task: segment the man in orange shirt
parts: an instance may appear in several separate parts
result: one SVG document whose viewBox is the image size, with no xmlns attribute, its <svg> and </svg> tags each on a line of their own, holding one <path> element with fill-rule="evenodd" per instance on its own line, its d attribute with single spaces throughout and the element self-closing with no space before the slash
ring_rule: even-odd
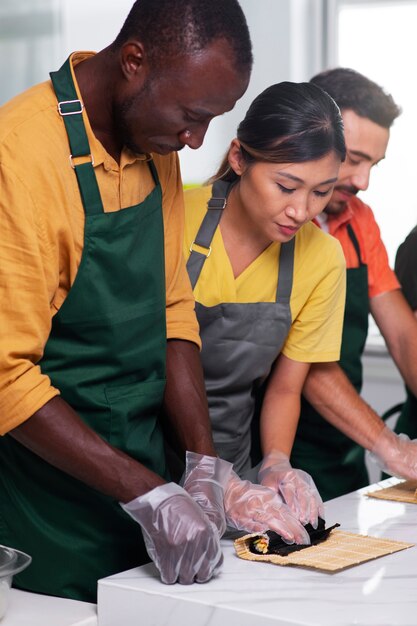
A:
<svg viewBox="0 0 417 626">
<path fill-rule="evenodd" d="M 218 462 L 212 441 L 198 350 L 199 340 L 192 295 L 182 256 L 183 203 L 177 151 L 184 147 L 199 148 L 211 119 L 231 109 L 247 88 L 252 63 L 251 46 L 246 21 L 237 0 L 137 0 L 115 42 L 97 54 L 75 52 L 49 82 L 37 85 L 0 109 L 0 433 L 0 542 L 30 552 L 33 564 L 14 581 L 25 590 L 95 601 L 97 579 L 149 560 L 140 537 L 140 523 L 150 556 L 159 568 L 163 582 L 205 582 L 221 565 L 219 534 L 225 523 L 222 487 L 230 468 Z M 163 407 L 184 448 L 211 460 L 212 486 L 203 508 L 197 480 L 182 488 L 168 481 L 158 413 Z"/>
<path fill-rule="evenodd" d="M 417 443 L 399 437 L 390 431 L 376 413 L 361 399 L 362 371 L 361 359 L 368 331 L 368 312 L 372 314 L 386 342 L 388 349 L 409 387 L 417 392 L 417 321 L 400 291 L 398 282 L 388 263 L 388 258 L 372 209 L 355 196 L 360 191 L 367 190 L 371 168 L 384 158 L 389 138 L 389 129 L 400 111 L 391 96 L 385 93 L 382 88 L 364 76 L 350 69 L 339 68 L 316 75 L 311 81 L 329 93 L 340 107 L 344 123 L 347 157 L 340 169 L 339 178 L 329 203 L 319 219 L 319 225 L 340 241 L 345 255 L 347 267 L 347 294 L 340 364 L 313 364 L 305 386 L 300 420 L 292 455 L 293 465 L 302 468 L 311 474 L 324 500 L 338 496 L 366 485 L 369 481 L 364 460 L 364 448 L 371 450 L 384 468 L 391 473 L 406 478 L 417 478 Z"/>
</svg>

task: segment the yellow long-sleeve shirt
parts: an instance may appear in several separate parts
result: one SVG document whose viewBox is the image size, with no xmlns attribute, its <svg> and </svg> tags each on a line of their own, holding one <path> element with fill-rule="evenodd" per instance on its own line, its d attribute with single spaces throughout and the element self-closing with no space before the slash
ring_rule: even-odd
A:
<svg viewBox="0 0 417 626">
<path fill-rule="evenodd" d="M 52 318 L 60 308 L 74 282 L 82 255 L 85 217 L 75 173 L 70 164 L 68 140 L 52 86 L 49 81 L 32 88 L 0 108 L 0 434 L 4 434 L 24 421 L 59 392 L 37 364 L 41 358 L 51 329 Z M 165 156 L 153 155 L 162 188 L 165 242 L 167 337 L 189 340 L 200 345 L 193 298 L 182 255 L 183 221 L 183 198 L 178 158 L 176 154 Z M 124 150 L 118 165 L 93 134 L 85 109 L 83 115 L 94 163 L 95 172 L 106 212 L 120 210 L 143 201 L 155 185 L 144 157 Z M 92 53 L 75 53 L 72 57 L 73 66 Z"/>
</svg>

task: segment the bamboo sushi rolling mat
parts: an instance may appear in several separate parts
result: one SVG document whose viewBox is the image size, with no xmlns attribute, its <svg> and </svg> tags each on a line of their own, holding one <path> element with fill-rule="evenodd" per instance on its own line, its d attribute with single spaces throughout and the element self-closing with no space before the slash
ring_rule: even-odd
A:
<svg viewBox="0 0 417 626">
<path fill-rule="evenodd" d="M 417 481 L 411 481 L 411 480 L 396 484 L 396 485 L 383 488 L 373 491 L 365 493 L 366 496 L 374 498 L 409 503 L 417 504 Z"/>
<path fill-rule="evenodd" d="M 234 544 L 237 555 L 243 559 L 254 561 L 270 562 L 277 565 L 287 566 L 288 565 L 306 567 L 328 572 L 336 572 L 413 546 L 414 544 L 361 535 L 338 530 L 333 530 L 324 542 L 284 556 L 272 554 L 255 554 L 250 551 L 249 546 L 250 539 L 260 534 L 250 534 L 235 540 Z"/>
</svg>

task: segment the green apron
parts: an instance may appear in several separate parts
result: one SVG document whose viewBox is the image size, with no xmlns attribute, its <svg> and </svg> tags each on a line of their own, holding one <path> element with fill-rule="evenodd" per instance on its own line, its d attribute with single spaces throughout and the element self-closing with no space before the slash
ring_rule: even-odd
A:
<svg viewBox="0 0 417 626">
<path fill-rule="evenodd" d="M 364 459 L 364 449 L 327 422 L 303 397 L 300 418 L 292 453 L 291 460 L 293 466 L 304 470 L 311 474 L 323 499 L 328 500 L 352 491 L 369 484 L 368 475 Z M 358 256 L 359 267 L 347 269 L 347 280 L 346 301 L 342 340 L 340 365 L 359 394 L 362 386 L 362 369 L 361 358 L 364 348 L 368 330 L 369 301 L 368 292 L 368 277 L 367 266 L 362 262 L 359 245 L 350 223 L 347 227 L 349 236 Z M 332 394 L 333 390 L 328 388 L 327 393 Z"/>
<path fill-rule="evenodd" d="M 160 475 L 166 475 L 162 436 L 156 419 L 162 403 L 165 384 L 166 339 L 164 249 L 161 189 L 154 163 L 148 162 L 156 186 L 142 203 L 116 212 L 104 213 L 92 163 L 88 162 L 75 168 L 85 212 L 85 230 L 83 254 L 74 284 L 62 306 L 52 321 L 52 328 L 40 365 L 42 372 L 49 375 L 53 384 L 87 424 L 104 439 Z M 53 467 L 29 451 L 9 435 L 0 440 L 0 542 L 25 551 L 33 557 L 32 565 L 14 579 L 17 587 L 32 591 L 95 602 L 98 579 L 150 561 L 142 541 L 140 527 L 123 511 L 117 502 Z M 68 62 L 51 76 L 69 139 L 72 157 L 91 154 Z"/>
<path fill-rule="evenodd" d="M 407 397 L 402 407 L 401 412 L 394 429 L 396 433 L 405 433 L 412 439 L 417 439 L 417 400 L 407 386 L 406 388 Z"/>
</svg>

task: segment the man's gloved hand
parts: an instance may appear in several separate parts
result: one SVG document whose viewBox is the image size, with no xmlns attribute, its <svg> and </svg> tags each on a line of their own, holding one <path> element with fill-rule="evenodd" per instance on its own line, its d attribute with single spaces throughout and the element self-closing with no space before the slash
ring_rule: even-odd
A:
<svg viewBox="0 0 417 626">
<path fill-rule="evenodd" d="M 417 440 L 411 440 L 407 435 L 395 433 L 385 426 L 376 440 L 373 447 L 370 451 L 372 460 L 384 471 L 396 477 L 413 480 L 417 479 Z"/>
<path fill-rule="evenodd" d="M 254 484 L 247 480 L 241 480 L 234 471 L 226 488 L 224 501 L 226 514 L 226 520 L 229 526 L 238 530 L 244 530 L 248 532 L 263 532 L 267 530 L 272 530 L 278 533 L 287 543 L 310 544 L 310 539 L 308 533 L 283 502 L 276 492 L 263 486 Z"/>
<path fill-rule="evenodd" d="M 188 584 L 195 582 L 207 582 L 219 569 L 223 561 L 217 530 L 199 506 L 184 489 L 174 483 L 168 483 L 158 487 L 126 504 L 121 504 L 122 508 L 137 522 L 141 525 L 147 551 L 160 573 L 162 582 L 169 584 L 175 583 Z"/>
<path fill-rule="evenodd" d="M 295 517 L 304 525 L 310 523 L 316 530 L 318 523 L 318 517 L 325 519 L 323 502 L 311 476 L 302 470 L 294 469 L 291 465 L 287 456 L 280 451 L 274 450 L 265 456 L 258 473 L 258 478 L 261 484 L 272 489 L 281 495 L 284 501 L 288 506 Z"/>
<path fill-rule="evenodd" d="M 199 505 L 207 516 L 217 529 L 220 537 L 223 535 L 226 529 L 226 522 L 224 506 L 224 493 L 225 487 L 228 483 L 232 470 L 232 464 L 217 457 L 202 455 L 193 452 L 187 451 L 186 456 L 186 467 L 184 476 L 182 481 L 183 487 L 187 492 Z"/>
</svg>

